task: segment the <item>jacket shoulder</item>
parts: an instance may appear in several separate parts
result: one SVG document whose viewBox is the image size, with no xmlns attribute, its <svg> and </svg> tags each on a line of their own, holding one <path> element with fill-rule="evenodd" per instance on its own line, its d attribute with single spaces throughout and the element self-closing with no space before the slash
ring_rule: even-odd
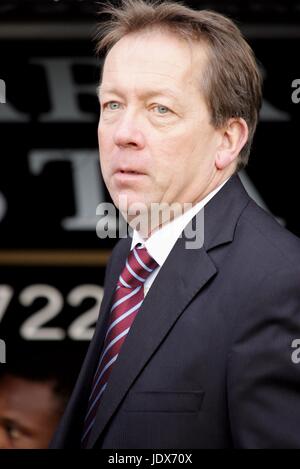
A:
<svg viewBox="0 0 300 469">
<path fill-rule="evenodd" d="M 239 236 L 247 241 L 249 252 L 256 251 L 256 261 L 265 262 L 272 268 L 294 268 L 299 269 L 300 263 L 300 239 L 279 223 L 274 217 L 259 206 L 251 199 L 249 203 L 243 212 L 238 222 L 237 229 Z"/>
</svg>

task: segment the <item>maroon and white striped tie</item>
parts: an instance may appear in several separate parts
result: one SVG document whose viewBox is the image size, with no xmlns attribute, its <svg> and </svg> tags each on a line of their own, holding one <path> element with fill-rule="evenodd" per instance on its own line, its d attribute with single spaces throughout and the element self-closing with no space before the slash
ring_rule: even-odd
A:
<svg viewBox="0 0 300 469">
<path fill-rule="evenodd" d="M 156 269 L 158 265 L 155 260 L 151 258 L 145 247 L 135 247 L 130 253 L 126 261 L 126 264 L 119 278 L 114 295 L 107 330 L 99 363 L 94 378 L 86 415 L 81 443 L 83 448 L 86 446 L 96 415 L 100 399 L 106 387 L 113 365 L 116 361 L 126 337 L 144 299 L 143 284 L 151 273 Z"/>
</svg>

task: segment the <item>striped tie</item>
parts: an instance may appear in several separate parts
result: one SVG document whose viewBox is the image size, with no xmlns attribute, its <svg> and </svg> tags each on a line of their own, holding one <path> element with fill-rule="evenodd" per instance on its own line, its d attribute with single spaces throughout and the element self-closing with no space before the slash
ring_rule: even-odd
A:
<svg viewBox="0 0 300 469">
<path fill-rule="evenodd" d="M 144 299 L 143 284 L 151 273 L 155 270 L 158 265 L 154 259 L 148 254 L 146 248 L 137 246 L 130 253 L 126 261 L 126 264 L 119 278 L 114 295 L 113 304 L 110 313 L 108 325 L 101 356 L 94 378 L 91 392 L 88 404 L 88 408 L 84 424 L 83 434 L 81 442 L 83 447 L 86 447 L 90 433 L 94 423 L 100 399 L 107 385 L 108 379 L 114 363 L 118 356 L 123 343 Z"/>
</svg>

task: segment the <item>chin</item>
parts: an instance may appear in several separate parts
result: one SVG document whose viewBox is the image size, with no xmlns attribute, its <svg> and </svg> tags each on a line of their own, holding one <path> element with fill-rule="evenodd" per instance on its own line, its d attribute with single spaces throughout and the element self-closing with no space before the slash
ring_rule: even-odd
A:
<svg viewBox="0 0 300 469">
<path fill-rule="evenodd" d="M 132 205 L 137 206 L 133 209 L 137 209 L 139 205 L 144 206 L 145 206 L 145 200 L 143 196 L 134 195 L 130 192 L 126 191 L 122 191 L 117 193 L 117 194 L 112 196 L 112 199 L 115 205 L 121 210 L 121 209 L 126 210 L 132 206 Z"/>
</svg>

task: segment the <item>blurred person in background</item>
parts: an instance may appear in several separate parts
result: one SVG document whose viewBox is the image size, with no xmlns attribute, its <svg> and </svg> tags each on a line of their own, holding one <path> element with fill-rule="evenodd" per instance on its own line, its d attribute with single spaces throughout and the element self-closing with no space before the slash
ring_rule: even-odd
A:
<svg viewBox="0 0 300 469">
<path fill-rule="evenodd" d="M 0 371 L 0 449 L 42 449 L 47 448 L 59 421 L 63 413 L 74 383 L 75 377 L 78 371 L 71 372 L 70 365 L 66 368 L 62 355 L 59 361 L 41 355 L 38 359 L 30 356 L 26 359 L 16 360 L 11 364 L 1 366 Z"/>
</svg>

